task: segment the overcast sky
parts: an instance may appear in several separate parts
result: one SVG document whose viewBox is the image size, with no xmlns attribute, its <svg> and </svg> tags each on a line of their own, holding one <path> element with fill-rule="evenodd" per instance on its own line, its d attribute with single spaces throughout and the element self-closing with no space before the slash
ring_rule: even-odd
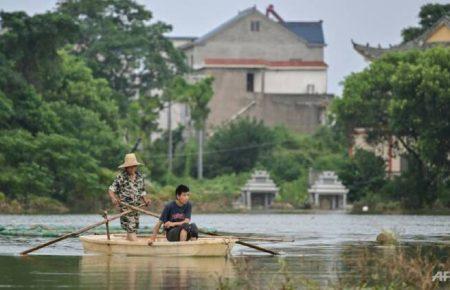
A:
<svg viewBox="0 0 450 290">
<path fill-rule="evenodd" d="M 200 36 L 234 16 L 240 11 L 255 5 L 262 13 L 269 4 L 273 4 L 275 9 L 282 18 L 288 21 L 298 21 L 323 20 L 323 27 L 327 46 L 325 50 L 325 61 L 329 64 L 328 77 L 328 91 L 339 95 L 342 91 L 340 83 L 348 74 L 362 70 L 367 64 L 360 55 L 353 50 L 350 39 L 363 44 L 368 42 L 372 45 L 388 46 L 390 44 L 398 44 L 401 40 L 401 30 L 406 27 L 418 25 L 418 13 L 421 6 L 427 3 L 448 3 L 448 1 L 402 0 L 266 0 L 257 1 L 247 0 L 137 0 L 153 12 L 154 19 L 163 21 L 173 26 L 172 36 Z M 0 10 L 11 11 L 22 10 L 30 14 L 40 13 L 54 9 L 56 0 L 0 0 Z"/>
</svg>

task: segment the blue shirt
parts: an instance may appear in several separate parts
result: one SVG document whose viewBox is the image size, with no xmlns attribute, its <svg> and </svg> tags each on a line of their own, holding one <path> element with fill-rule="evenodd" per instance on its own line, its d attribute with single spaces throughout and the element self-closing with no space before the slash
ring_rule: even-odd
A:
<svg viewBox="0 0 450 290">
<path fill-rule="evenodd" d="M 180 207 L 175 201 L 173 201 L 166 204 L 162 213 L 160 217 L 160 221 L 164 223 L 168 221 L 173 222 L 178 222 L 183 221 L 187 218 L 190 219 L 191 217 L 191 213 L 192 207 L 190 202 L 188 202 Z"/>
</svg>

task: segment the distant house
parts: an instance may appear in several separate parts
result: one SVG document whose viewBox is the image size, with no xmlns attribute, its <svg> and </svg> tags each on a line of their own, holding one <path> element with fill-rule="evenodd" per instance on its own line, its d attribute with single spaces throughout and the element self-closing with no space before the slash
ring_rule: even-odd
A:
<svg viewBox="0 0 450 290">
<path fill-rule="evenodd" d="M 265 15 L 253 7 L 240 12 L 234 17 L 199 38 L 191 38 L 177 37 L 170 39 L 185 52 L 189 66 L 193 69 L 194 74 L 211 75 L 215 78 L 214 85 L 214 95 L 210 103 L 211 112 L 207 121 L 207 129 L 212 130 L 216 127 L 241 117 L 253 117 L 262 121 L 269 126 L 282 124 L 298 132 L 312 132 L 325 121 L 325 111 L 332 97 L 327 91 L 327 65 L 324 60 L 324 49 L 326 45 L 323 34 L 322 21 L 306 22 L 288 22 L 281 19 L 270 5 Z M 270 18 L 271 13 L 277 20 Z"/>
<path fill-rule="evenodd" d="M 245 185 L 241 189 L 241 194 L 239 202 L 242 205 L 247 209 L 251 210 L 253 208 L 262 208 L 267 209 L 271 207 L 274 200 L 278 194 L 279 189 L 270 177 L 268 172 L 263 170 L 256 170 L 252 175 Z"/>
<path fill-rule="evenodd" d="M 450 45 L 450 16 L 442 16 L 435 24 L 413 40 L 403 43 L 384 48 L 380 46 L 375 47 L 368 44 L 364 45 L 356 43 L 352 41 L 353 46 L 356 52 L 363 56 L 365 60 L 372 61 L 380 58 L 383 54 L 391 52 L 404 51 L 415 49 L 425 49 L 439 45 L 447 47 Z M 367 144 L 366 139 L 367 133 L 364 128 L 359 128 L 354 131 L 353 138 L 353 145 L 350 149 L 350 155 L 358 148 L 374 152 L 374 153 L 383 158 L 386 162 L 386 171 L 389 176 L 394 175 L 398 175 L 408 167 L 406 156 L 398 153 L 401 149 L 397 150 L 397 154 L 394 154 L 394 148 L 395 139 L 391 137 L 388 142 L 374 146 Z"/>
<path fill-rule="evenodd" d="M 310 171 L 310 181 L 309 179 L 310 187 L 308 190 L 310 197 L 310 202 L 313 207 L 328 210 L 341 209 L 345 209 L 347 205 L 347 194 L 349 190 L 340 182 L 337 175 L 332 171 L 324 171 L 313 178 Z"/>
</svg>

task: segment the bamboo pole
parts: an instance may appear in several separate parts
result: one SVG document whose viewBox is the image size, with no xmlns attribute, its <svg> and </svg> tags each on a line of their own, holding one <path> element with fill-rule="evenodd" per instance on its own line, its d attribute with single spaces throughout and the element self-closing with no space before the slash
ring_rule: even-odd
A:
<svg viewBox="0 0 450 290">
<path fill-rule="evenodd" d="M 130 209 L 119 214 L 108 218 L 96 223 L 85 227 L 77 231 L 70 233 L 64 235 L 39 245 L 24 251 L 19 254 L 22 255 L 26 255 L 29 253 L 45 247 L 53 244 L 62 240 L 66 239 L 70 237 L 74 237 L 93 228 L 97 227 L 106 223 L 108 223 L 113 220 L 120 218 L 120 217 L 134 211 Z M 141 209 L 138 207 L 136 207 L 136 209 Z"/>
<path fill-rule="evenodd" d="M 109 226 L 109 222 L 108 220 L 105 224 L 106 227 L 107 239 L 110 240 L 110 233 Z M 103 214 L 103 218 L 107 220 L 108 218 L 107 211 L 105 210 Z"/>
<path fill-rule="evenodd" d="M 239 240 L 235 243 L 245 246 L 261 251 L 268 253 L 272 255 L 280 255 L 278 252 L 271 250 L 245 242 Z M 141 212 L 159 219 L 159 215 L 150 211 L 140 208 L 121 202 L 122 205 L 126 206 L 131 209 Z M 217 236 L 219 237 L 222 235 L 212 233 L 207 231 L 204 231 L 199 229 L 199 232 L 205 234 L 213 236 Z"/>
</svg>

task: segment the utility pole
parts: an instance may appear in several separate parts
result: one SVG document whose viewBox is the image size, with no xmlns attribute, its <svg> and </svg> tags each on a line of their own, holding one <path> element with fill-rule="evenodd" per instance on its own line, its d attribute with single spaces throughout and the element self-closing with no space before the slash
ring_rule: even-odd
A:
<svg viewBox="0 0 450 290">
<path fill-rule="evenodd" d="M 171 115 L 171 107 L 172 103 L 170 98 L 169 97 L 168 106 L 167 122 L 168 130 L 168 169 L 169 173 L 172 173 L 173 155 L 173 150 L 172 133 L 171 122 L 172 124 Z"/>
<path fill-rule="evenodd" d="M 197 177 L 200 181 L 203 177 L 203 128 L 199 128 L 197 132 L 198 132 L 198 147 L 199 145 L 198 152 L 198 156 Z"/>
</svg>

